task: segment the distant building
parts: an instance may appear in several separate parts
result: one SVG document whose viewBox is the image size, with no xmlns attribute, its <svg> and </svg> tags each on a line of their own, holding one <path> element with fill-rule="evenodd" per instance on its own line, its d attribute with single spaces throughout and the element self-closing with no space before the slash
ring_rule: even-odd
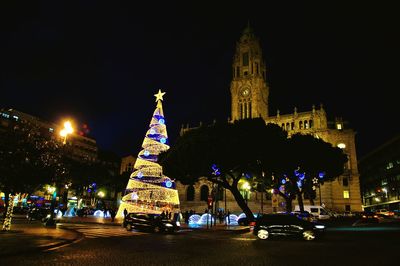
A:
<svg viewBox="0 0 400 266">
<path fill-rule="evenodd" d="M 363 203 L 363 208 L 366 210 L 373 211 L 379 209 L 400 210 L 400 135 L 397 136 L 371 152 L 362 158 L 361 158 L 359 162 L 361 187 Z"/>
<path fill-rule="evenodd" d="M 86 161 L 95 162 L 97 158 L 97 153 L 98 149 L 97 147 L 96 140 L 79 134 L 74 133 L 67 137 L 68 155 L 74 159 L 80 161 Z M 18 122 L 22 121 L 26 121 L 35 125 L 53 134 L 54 138 L 60 138 L 59 133 L 60 129 L 64 126 L 51 122 L 45 121 L 39 118 L 22 112 L 17 110 L 11 109 L 0 109 L 0 126 L 5 127 L 9 125 L 11 121 Z"/>
<path fill-rule="evenodd" d="M 120 174 L 122 174 L 126 172 L 131 173 L 134 171 L 134 166 L 136 161 L 136 157 L 132 156 L 134 155 L 128 155 L 130 156 L 123 157 L 121 160 Z"/>
<path fill-rule="evenodd" d="M 328 121 L 326 113 L 322 105 L 318 109 L 313 106 L 310 111 L 300 112 L 295 108 L 292 114 L 281 114 L 278 110 L 275 117 L 269 115 L 269 88 L 266 82 L 267 72 L 259 40 L 254 34 L 249 25 L 245 30 L 237 43 L 232 68 L 233 75 L 230 88 L 231 96 L 231 121 L 248 118 L 262 117 L 266 123 L 273 123 L 279 125 L 291 135 L 300 132 L 306 134 L 311 134 L 343 149 L 349 158 L 344 174 L 334 181 L 325 183 L 316 194 L 315 203 L 320 203 L 331 209 L 339 212 L 352 211 L 362 211 L 355 142 L 355 132 L 347 127 L 347 123 L 338 118 L 333 121 Z M 202 212 L 207 207 L 205 195 L 212 190 L 212 184 L 203 180 L 192 186 L 177 184 L 182 210 L 191 209 Z M 248 201 L 249 207 L 255 212 L 262 211 L 267 212 L 272 210 L 271 201 L 271 194 L 265 193 L 241 191 Z M 225 199 L 225 192 L 219 207 L 228 209 L 239 213 L 240 210 L 231 194 L 227 191 Z M 181 134 L 190 129 L 187 125 L 181 129 Z"/>
</svg>

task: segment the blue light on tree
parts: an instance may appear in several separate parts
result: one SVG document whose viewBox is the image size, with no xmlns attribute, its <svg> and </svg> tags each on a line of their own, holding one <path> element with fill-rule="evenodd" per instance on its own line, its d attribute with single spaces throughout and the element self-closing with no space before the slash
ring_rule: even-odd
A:
<svg viewBox="0 0 400 266">
<path fill-rule="evenodd" d="M 150 155 L 150 152 L 146 150 L 144 152 L 144 156 L 146 156 L 146 157 Z"/>
<path fill-rule="evenodd" d="M 167 143 L 166 142 L 166 137 L 165 139 L 164 137 L 160 139 L 160 142 L 163 144 Z"/>
<path fill-rule="evenodd" d="M 301 181 L 297 181 L 297 185 L 299 189 L 300 188 L 302 187 L 302 182 Z"/>
<path fill-rule="evenodd" d="M 304 180 L 305 176 L 304 172 L 303 174 L 302 172 L 300 175 L 299 173 L 299 178 L 300 180 Z"/>
<path fill-rule="evenodd" d="M 159 124 L 163 125 L 164 123 L 165 125 L 165 120 L 162 118 L 158 120 Z"/>
<path fill-rule="evenodd" d="M 320 172 L 319 174 L 319 178 L 322 178 L 320 179 L 324 178 L 325 174 L 325 172 Z"/>
<path fill-rule="evenodd" d="M 283 184 L 287 183 L 286 182 L 286 179 L 282 179 L 281 182 Z"/>
<path fill-rule="evenodd" d="M 220 174 L 219 168 L 214 164 L 213 164 L 211 168 L 212 168 L 213 172 L 212 174 L 216 176 L 219 176 Z"/>
</svg>

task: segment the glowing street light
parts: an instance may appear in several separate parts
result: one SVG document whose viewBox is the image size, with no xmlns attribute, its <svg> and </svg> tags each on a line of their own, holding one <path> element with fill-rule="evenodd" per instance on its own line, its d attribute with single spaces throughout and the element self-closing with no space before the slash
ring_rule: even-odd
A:
<svg viewBox="0 0 400 266">
<path fill-rule="evenodd" d="M 102 191 L 99 191 L 97 195 L 101 198 L 103 198 L 105 195 L 106 194 Z"/>
<path fill-rule="evenodd" d="M 68 135 L 73 133 L 74 131 L 74 130 L 70 121 L 66 121 L 65 123 L 64 121 L 64 127 L 60 132 L 60 136 L 63 137 L 63 142 L 64 146 L 66 144 L 66 140 Z"/>
</svg>

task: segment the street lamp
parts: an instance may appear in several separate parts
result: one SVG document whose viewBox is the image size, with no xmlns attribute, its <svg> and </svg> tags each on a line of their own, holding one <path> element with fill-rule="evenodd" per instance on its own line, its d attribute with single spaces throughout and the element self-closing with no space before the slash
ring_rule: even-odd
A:
<svg viewBox="0 0 400 266">
<path fill-rule="evenodd" d="M 65 123 L 64 121 L 64 127 L 60 132 L 60 136 L 63 137 L 63 143 L 65 146 L 67 138 L 68 135 L 73 133 L 74 130 L 73 129 L 72 125 L 70 121 L 66 121 Z"/>
<path fill-rule="evenodd" d="M 55 186 L 56 184 L 56 182 L 54 182 L 54 190 L 52 191 L 53 195 L 51 205 L 50 212 L 50 218 L 47 220 L 46 225 L 50 225 L 51 226 L 55 224 L 54 221 L 54 212 L 56 201 L 57 194 L 57 190 Z M 63 145 L 65 145 L 67 140 L 67 136 L 73 133 L 74 131 L 71 122 L 67 120 L 67 121 L 64 122 L 64 128 L 60 130 L 60 135 L 63 139 Z"/>
</svg>

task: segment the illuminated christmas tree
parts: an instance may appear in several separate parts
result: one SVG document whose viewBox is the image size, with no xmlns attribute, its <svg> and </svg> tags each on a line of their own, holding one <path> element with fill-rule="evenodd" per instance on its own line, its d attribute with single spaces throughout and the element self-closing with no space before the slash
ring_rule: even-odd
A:
<svg viewBox="0 0 400 266">
<path fill-rule="evenodd" d="M 169 149 L 167 132 L 162 105 L 163 96 L 165 93 L 160 90 L 155 94 L 157 105 L 152 117 L 150 124 L 142 145 L 142 149 L 139 153 L 134 166 L 135 170 L 131 175 L 119 208 L 117 213 L 117 217 L 123 217 L 124 208 L 130 213 L 133 212 L 160 213 L 164 211 L 174 212 L 179 211 L 179 202 L 178 191 L 176 190 L 175 182 L 163 174 L 162 166 L 157 163 L 159 154 Z"/>
</svg>

